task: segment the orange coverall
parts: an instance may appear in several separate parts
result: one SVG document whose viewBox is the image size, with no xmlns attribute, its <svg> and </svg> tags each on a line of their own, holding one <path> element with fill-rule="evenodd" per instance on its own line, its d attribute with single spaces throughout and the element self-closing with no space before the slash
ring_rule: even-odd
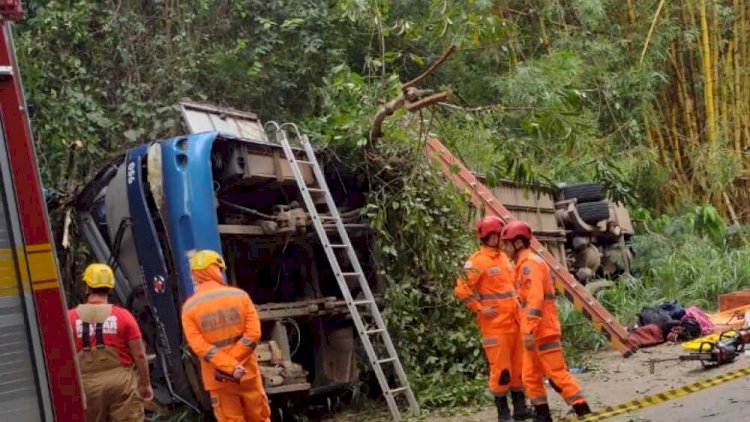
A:
<svg viewBox="0 0 750 422">
<path fill-rule="evenodd" d="M 189 346 L 200 359 L 204 386 L 210 394 L 215 416 L 218 422 L 263 422 L 270 421 L 270 410 L 267 398 L 263 389 L 262 379 L 254 350 L 261 336 L 260 321 L 254 306 L 249 296 L 245 291 L 224 285 L 221 269 L 214 264 L 203 270 L 194 270 L 192 274 L 197 283 L 197 292 L 183 304 L 182 321 L 183 329 Z M 217 369 L 230 377 L 238 364 L 243 366 L 247 372 L 238 383 L 230 381 L 219 381 L 214 377 Z"/>
<path fill-rule="evenodd" d="M 561 346 L 561 331 L 555 298 L 555 292 L 549 268 L 541 258 L 526 248 L 519 253 L 516 269 L 516 288 L 521 309 L 521 331 L 523 336 L 532 335 L 534 340 L 534 346 L 532 350 L 524 348 L 523 367 L 523 381 L 527 395 L 533 405 L 547 404 L 547 397 L 543 382 L 545 374 L 553 388 L 571 405 L 586 401 L 578 382 L 568 371 Z"/>
<path fill-rule="evenodd" d="M 456 296 L 470 309 L 476 312 L 478 325 L 482 336 L 483 347 L 490 369 L 488 386 L 491 393 L 498 397 L 503 397 L 510 391 L 523 391 L 522 370 L 523 343 L 519 332 L 518 309 L 513 283 L 513 266 L 505 254 L 494 248 L 483 246 L 467 260 L 465 267 L 466 276 L 458 279 L 455 290 Z M 482 310 L 487 306 L 493 306 L 498 314 L 493 319 L 483 315 Z"/>
</svg>

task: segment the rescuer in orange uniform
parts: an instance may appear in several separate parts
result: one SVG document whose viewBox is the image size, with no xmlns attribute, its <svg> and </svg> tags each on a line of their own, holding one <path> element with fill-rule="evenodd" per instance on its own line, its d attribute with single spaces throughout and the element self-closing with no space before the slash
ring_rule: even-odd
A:
<svg viewBox="0 0 750 422">
<path fill-rule="evenodd" d="M 526 404 L 521 376 L 523 347 L 519 329 L 518 308 L 513 284 L 514 268 L 507 256 L 499 250 L 499 236 L 503 226 L 502 220 L 496 217 L 487 217 L 477 222 L 476 232 L 482 243 L 481 248 L 469 258 L 465 265 L 466 276 L 458 279 L 454 294 L 467 306 L 477 314 L 477 320 L 482 336 L 483 347 L 490 368 L 489 389 L 495 398 L 499 421 L 511 421 L 511 416 L 506 394 L 510 391 L 514 409 L 513 420 L 524 420 L 532 416 Z"/>
<path fill-rule="evenodd" d="M 182 315 L 183 330 L 190 348 L 201 360 L 202 378 L 206 389 L 210 394 L 215 416 L 218 422 L 270 422 L 270 408 L 263 388 L 262 379 L 254 350 L 261 336 L 260 321 L 251 299 L 245 291 L 225 285 L 223 272 L 226 268 L 225 262 L 217 252 L 202 249 L 189 259 L 193 278 L 197 284 L 196 293 L 184 303 Z"/>
<path fill-rule="evenodd" d="M 532 231 L 529 225 L 522 221 L 511 221 L 503 229 L 501 235 L 504 250 L 511 254 L 516 263 L 515 276 L 516 289 L 520 306 L 521 330 L 524 339 L 523 374 L 523 382 L 531 402 L 535 407 L 535 421 L 552 421 L 544 384 L 544 376 L 548 378 L 552 387 L 573 407 L 577 415 L 581 416 L 591 412 L 581 388 L 576 380 L 568 371 L 561 346 L 561 330 L 557 310 L 555 292 L 549 268 L 543 260 L 529 249 L 532 236 Z"/>
<path fill-rule="evenodd" d="M 84 271 L 83 280 L 87 287 L 87 299 L 86 303 L 68 311 L 73 333 L 86 401 L 86 422 L 127 422 L 145 420 L 143 401 L 150 401 L 153 397 L 153 391 L 150 383 L 148 363 L 140 329 L 135 319 L 127 309 L 109 304 L 108 297 L 115 285 L 115 278 L 112 270 L 108 265 L 95 263 L 88 266 Z"/>
</svg>

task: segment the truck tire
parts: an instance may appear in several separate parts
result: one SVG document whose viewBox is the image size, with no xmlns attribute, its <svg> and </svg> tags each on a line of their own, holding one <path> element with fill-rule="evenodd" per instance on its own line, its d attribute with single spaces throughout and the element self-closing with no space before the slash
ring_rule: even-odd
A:
<svg viewBox="0 0 750 422">
<path fill-rule="evenodd" d="M 605 202 L 589 202 L 589 203 L 576 204 L 576 209 L 578 214 L 583 221 L 589 224 L 595 224 L 603 220 L 607 220 L 609 217 L 609 204 Z"/>
<path fill-rule="evenodd" d="M 564 187 L 561 189 L 565 200 L 576 199 L 578 203 L 583 203 L 600 201 L 604 198 L 602 186 L 600 183 L 584 183 L 580 184 L 576 184 Z"/>
</svg>

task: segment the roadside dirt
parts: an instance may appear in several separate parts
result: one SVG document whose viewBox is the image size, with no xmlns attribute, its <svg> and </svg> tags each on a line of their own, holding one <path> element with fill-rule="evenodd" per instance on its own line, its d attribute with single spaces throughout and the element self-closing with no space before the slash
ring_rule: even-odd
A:
<svg viewBox="0 0 750 422">
<path fill-rule="evenodd" d="M 699 362 L 679 362 L 676 357 L 686 352 L 678 345 L 663 345 L 653 348 L 643 349 L 628 359 L 624 359 L 615 351 L 606 351 L 598 353 L 592 357 L 591 368 L 584 373 L 575 375 L 581 383 L 594 410 L 609 405 L 615 405 L 645 396 L 654 394 L 750 365 L 750 358 L 742 355 L 733 363 L 709 370 L 703 369 Z M 497 418 L 494 408 L 484 408 L 463 416 L 428 416 L 422 420 L 429 422 L 495 422 Z M 572 416 L 572 411 L 549 386 L 550 406 L 553 410 L 554 420 Z M 391 420 L 383 415 L 359 415 L 340 415 L 334 420 L 341 421 L 362 421 L 385 422 Z M 624 415 L 610 420 L 615 421 L 632 421 L 632 416 Z M 650 370 L 650 360 L 674 359 L 655 363 L 653 375 Z M 457 413 L 467 413 L 456 408 Z"/>
</svg>

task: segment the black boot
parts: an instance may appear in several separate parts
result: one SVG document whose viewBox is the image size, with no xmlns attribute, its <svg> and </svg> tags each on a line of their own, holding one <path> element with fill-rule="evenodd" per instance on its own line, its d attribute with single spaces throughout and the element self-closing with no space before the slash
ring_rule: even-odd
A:
<svg viewBox="0 0 750 422">
<path fill-rule="evenodd" d="M 525 395 L 524 393 L 519 391 L 520 392 L 511 392 L 511 395 L 513 407 L 513 420 L 518 421 L 529 419 L 533 416 L 532 413 L 531 408 L 527 406 Z"/>
<path fill-rule="evenodd" d="M 592 413 L 592 412 L 587 402 L 581 402 L 583 403 L 574 404 L 573 407 L 577 416 L 581 416 L 586 415 Z"/>
<path fill-rule="evenodd" d="M 504 396 L 500 397 L 496 396 L 495 399 L 495 403 L 498 413 L 498 422 L 508 422 L 512 421 L 511 416 L 510 410 L 508 405 L 507 398 Z"/>
<path fill-rule="evenodd" d="M 534 405 L 535 410 L 534 415 L 534 422 L 553 422 L 548 404 L 543 404 L 539 405 Z"/>
</svg>

